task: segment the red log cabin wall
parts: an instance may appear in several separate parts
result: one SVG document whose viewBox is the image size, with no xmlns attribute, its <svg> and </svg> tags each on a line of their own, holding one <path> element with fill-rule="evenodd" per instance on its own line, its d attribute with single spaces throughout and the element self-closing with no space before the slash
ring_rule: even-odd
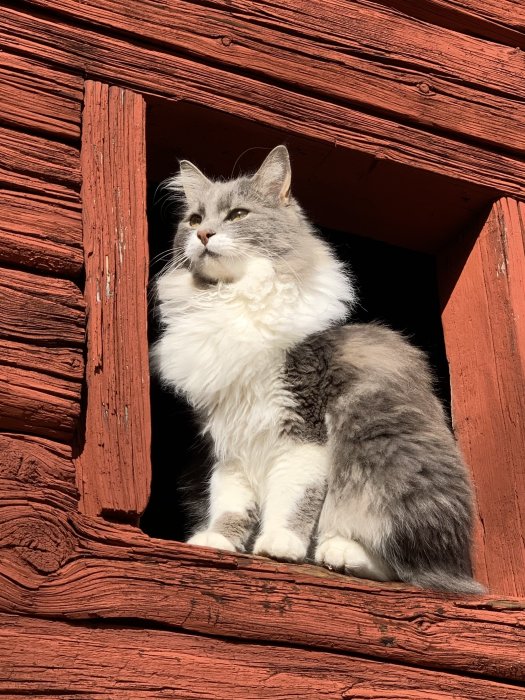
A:
<svg viewBox="0 0 525 700">
<path fill-rule="evenodd" d="M 200 3 L 191 1 L 27 0 L 4 4 L 0 16 L 0 290 L 0 695 L 7 696 L 146 698 L 170 697 L 523 698 L 525 671 L 525 206 L 525 87 L 525 10 L 520 0 L 329 0 L 319 3 L 285 0 Z M 260 558 L 208 550 L 146 536 L 137 525 L 150 497 L 150 422 L 147 326 L 148 234 L 146 220 L 147 181 L 156 182 L 175 168 L 176 157 L 192 157 L 212 174 L 229 175 L 239 153 L 252 145 L 265 149 L 284 140 L 291 148 L 297 195 L 318 224 L 434 256 L 450 378 L 453 426 L 472 473 L 477 496 L 476 575 L 489 586 L 490 595 L 472 598 L 443 595 L 344 577 L 314 567 L 285 565 Z"/>
</svg>

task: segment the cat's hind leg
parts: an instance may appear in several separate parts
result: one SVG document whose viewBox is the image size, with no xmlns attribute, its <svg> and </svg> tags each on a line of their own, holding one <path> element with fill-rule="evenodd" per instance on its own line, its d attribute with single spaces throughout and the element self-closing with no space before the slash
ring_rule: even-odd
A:
<svg viewBox="0 0 525 700">
<path fill-rule="evenodd" d="M 270 467 L 266 476 L 265 491 L 262 508 L 260 533 L 254 545 L 254 553 L 281 560 L 297 562 L 304 561 L 307 555 L 322 505 L 326 488 L 326 475 L 328 467 L 328 455 L 325 447 L 315 444 L 289 445 Z"/>
<path fill-rule="evenodd" d="M 254 531 L 258 521 L 258 514 L 254 492 L 251 488 L 240 466 L 234 462 L 222 462 L 215 465 L 212 472 L 209 489 L 209 503 L 208 512 L 204 522 L 204 526 L 200 529 L 189 539 L 187 543 L 233 551 L 244 551 Z"/>
</svg>

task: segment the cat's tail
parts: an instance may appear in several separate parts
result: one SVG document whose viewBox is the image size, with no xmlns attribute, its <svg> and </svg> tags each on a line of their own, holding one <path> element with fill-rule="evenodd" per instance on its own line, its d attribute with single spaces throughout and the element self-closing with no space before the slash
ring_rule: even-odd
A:
<svg viewBox="0 0 525 700">
<path fill-rule="evenodd" d="M 435 590 L 437 591 L 470 594 L 482 594 L 486 592 L 483 586 L 468 575 L 455 574 L 441 570 L 429 570 L 431 571 L 413 572 L 407 577 L 403 577 L 406 582 L 421 588 Z"/>
</svg>

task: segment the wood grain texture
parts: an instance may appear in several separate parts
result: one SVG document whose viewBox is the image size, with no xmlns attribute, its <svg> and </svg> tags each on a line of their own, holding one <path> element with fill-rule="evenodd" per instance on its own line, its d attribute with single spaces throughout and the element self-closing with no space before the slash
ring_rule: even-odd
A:
<svg viewBox="0 0 525 700">
<path fill-rule="evenodd" d="M 503 153 L 499 147 L 493 150 L 447 135 L 436 133 L 357 110 L 352 107 L 298 92 L 297 84 L 302 82 L 302 77 L 288 88 L 254 79 L 245 74 L 234 75 L 231 71 L 197 63 L 173 52 L 169 47 L 151 46 L 72 25 L 55 18 L 51 20 L 22 11 L 5 8 L 0 19 L 0 39 L 6 47 L 15 47 L 24 54 L 44 55 L 53 62 L 110 82 L 118 80 L 121 85 L 160 96 L 197 101 L 201 105 L 271 125 L 276 128 L 329 142 L 338 146 L 365 152 L 377 158 L 390 160 L 495 188 L 501 192 L 525 196 L 525 164 L 521 158 Z M 217 44 L 221 44 L 221 37 L 216 37 Z"/>
<path fill-rule="evenodd" d="M 414 21 L 409 17 L 365 0 L 350 2 L 330 0 L 315 4 L 288 0 L 273 0 L 260 4 L 245 0 L 229 0 L 216 6 L 183 0 L 171 0 L 160 5 L 153 0 L 141 2 L 114 0 L 31 0 L 35 4 L 66 12 L 70 17 L 87 19 L 103 32 L 118 25 L 120 31 L 183 51 L 199 60 L 219 62 L 283 84 L 300 85 L 302 90 L 338 101 L 346 101 L 436 130 L 442 130 L 511 150 L 525 152 L 525 88 L 522 78 L 525 64 L 519 52 L 439 27 Z M 385 46 L 384 27 L 388 27 L 388 52 Z"/>
<path fill-rule="evenodd" d="M 24 178 L 48 180 L 49 182 L 78 189 L 80 185 L 80 165 L 78 148 L 42 137 L 0 126 L 0 183 L 4 182 L 13 185 L 21 185 Z"/>
<path fill-rule="evenodd" d="M 4 188 L 0 192 L 0 262 L 66 277 L 79 275 L 83 266 L 81 209 L 78 195 L 73 191 L 69 191 L 69 198 L 62 196 L 59 190 L 49 194 Z"/>
<path fill-rule="evenodd" d="M 0 56 L 0 124 L 18 127 L 31 132 L 36 131 L 64 139 L 77 140 L 80 136 L 80 116 L 82 100 L 82 76 L 58 70 L 39 60 L 1 51 Z"/>
<path fill-rule="evenodd" d="M 522 204 L 505 198 L 495 204 L 479 235 L 459 240 L 441 259 L 442 292 L 444 306 L 442 317 L 451 377 L 454 427 L 464 454 L 473 471 L 479 520 L 475 563 L 478 577 L 493 590 L 503 594 L 525 596 L 525 474 L 523 467 L 525 448 L 525 211 Z"/>
<path fill-rule="evenodd" d="M 25 343 L 13 342 L 0 338 L 0 429 L 17 431 L 66 441 L 71 440 L 80 414 L 80 402 L 84 363 L 82 350 L 77 348 L 44 348 Z"/>
<path fill-rule="evenodd" d="M 82 346 L 85 338 L 85 317 L 84 302 L 79 289 L 73 282 L 5 268 L 0 270 L 0 337 L 40 345 L 69 347 Z"/>
<path fill-rule="evenodd" d="M 95 618 L 126 622 L 133 619 L 214 636 L 342 651 L 401 663 L 517 680 L 525 676 L 525 601 L 489 597 L 455 597 L 420 591 L 397 584 L 377 584 L 330 573 L 318 567 L 279 564 L 266 559 L 150 539 L 135 528 L 117 525 L 48 507 L 23 493 L 17 498 L 14 493 L 0 510 L 0 528 L 3 565 L 0 571 L 0 611 L 73 620 Z M 29 541 L 26 532 L 34 532 Z"/>
<path fill-rule="evenodd" d="M 411 0 L 380 0 L 380 3 L 401 11 L 415 18 L 460 32 L 488 39 L 513 48 L 525 48 L 525 6 L 521 0 L 420 0 L 416 3 Z"/>
<path fill-rule="evenodd" d="M 145 107 L 143 97 L 126 90 L 87 80 L 83 118 L 82 157 L 83 186 L 82 190 L 86 278 L 85 297 L 88 311 L 87 402 L 85 444 L 77 461 L 83 512 L 93 515 L 107 513 L 136 520 L 147 504 L 151 475 L 150 452 L 149 366 L 147 336 L 148 239 L 146 217 Z"/>
<path fill-rule="evenodd" d="M 336 654 L 283 646 L 247 644 L 158 630 L 119 628 L 98 624 L 84 625 L 0 615 L 0 655 L 6 663 L 6 670 L 0 673 L 0 694 L 26 695 L 46 688 L 46 698 L 81 697 L 86 700 L 177 698 L 260 700 L 267 698 L 364 700 L 374 698 L 405 700 L 515 700 L 525 697 L 525 689 L 492 681 L 423 670 Z"/>
</svg>

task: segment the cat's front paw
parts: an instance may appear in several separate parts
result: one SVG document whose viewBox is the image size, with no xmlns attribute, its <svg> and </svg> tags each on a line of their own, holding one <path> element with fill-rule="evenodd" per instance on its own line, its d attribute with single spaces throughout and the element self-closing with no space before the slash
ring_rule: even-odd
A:
<svg viewBox="0 0 525 700">
<path fill-rule="evenodd" d="M 221 534 L 213 531 L 201 531 L 192 536 L 186 543 L 196 545 L 231 551 L 236 551 L 235 547 L 231 541 Z"/>
<path fill-rule="evenodd" d="M 276 530 L 264 533 L 256 540 L 253 551 L 254 554 L 266 556 L 283 561 L 298 562 L 304 561 L 307 551 L 307 546 L 303 540 L 292 531 L 283 528 Z"/>
<path fill-rule="evenodd" d="M 359 543 L 353 540 L 337 536 L 328 539 L 317 547 L 315 554 L 315 561 L 323 566 L 358 577 L 381 581 L 393 580 L 395 577 L 389 566 L 378 556 L 369 552 Z"/>
</svg>

